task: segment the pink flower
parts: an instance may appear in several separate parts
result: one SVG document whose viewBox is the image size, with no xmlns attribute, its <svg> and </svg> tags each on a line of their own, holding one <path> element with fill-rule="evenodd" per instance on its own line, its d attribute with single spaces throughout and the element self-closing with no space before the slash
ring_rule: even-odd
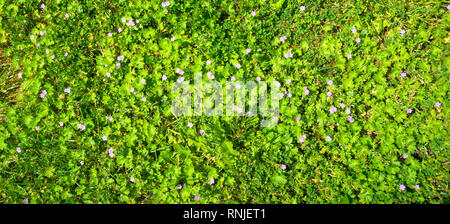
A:
<svg viewBox="0 0 450 224">
<path fill-rule="evenodd" d="M 200 130 L 200 134 L 201 136 L 205 135 L 205 131 L 204 130 Z"/>
<path fill-rule="evenodd" d="M 22 72 L 18 73 L 18 78 L 22 78 L 22 73 L 20 73 Z"/>
<path fill-rule="evenodd" d="M 64 124 L 61 120 L 59 123 L 60 128 L 61 127 L 65 126 L 64 125 Z"/>
<path fill-rule="evenodd" d="M 281 99 L 284 97 L 284 93 L 279 93 L 280 100 Z"/>
<path fill-rule="evenodd" d="M 65 52 L 64 55 L 66 58 L 68 56 L 68 52 Z"/>
<path fill-rule="evenodd" d="M 283 42 L 288 38 L 286 36 L 283 36 L 278 39 L 280 40 L 278 41 Z"/>
<path fill-rule="evenodd" d="M 45 8 L 45 4 L 42 3 L 40 7 L 43 9 Z"/>
<path fill-rule="evenodd" d="M 290 53 L 285 53 L 284 56 L 286 58 L 292 58 L 293 56 L 293 54 L 289 52 Z"/>
<path fill-rule="evenodd" d="M 162 76 L 162 81 L 165 81 L 167 78 L 167 76 L 165 75 Z"/>
<path fill-rule="evenodd" d="M 238 69 L 241 68 L 241 65 L 239 63 L 234 66 Z"/>
<path fill-rule="evenodd" d="M 65 18 L 69 18 L 69 14 L 67 13 L 65 13 Z"/>
<path fill-rule="evenodd" d="M 111 75 L 108 71 L 106 74 L 107 77 L 110 77 Z"/>
<path fill-rule="evenodd" d="M 344 102 L 343 104 L 342 102 L 340 105 L 340 108 L 344 108 L 345 106 Z"/>
<path fill-rule="evenodd" d="M 235 81 L 236 79 L 233 75 L 231 78 L 231 81 Z"/>
<path fill-rule="evenodd" d="M 255 10 L 254 12 L 253 10 L 251 13 L 252 16 L 255 16 L 256 14 Z"/>
<path fill-rule="evenodd" d="M 211 79 L 214 79 L 215 76 L 210 72 L 207 72 L 207 77 Z"/>
<path fill-rule="evenodd" d="M 335 113 L 337 110 L 337 108 L 333 106 L 332 106 L 329 111 L 331 115 L 332 114 Z"/>
<path fill-rule="evenodd" d="M 168 6 L 171 4 L 169 3 L 171 2 L 167 1 L 165 2 L 164 2 L 161 4 L 163 8 L 164 7 Z"/>
<path fill-rule="evenodd" d="M 412 113 L 412 109 L 408 108 L 407 111 L 407 113 L 411 114 Z"/>
<path fill-rule="evenodd" d="M 296 119 L 297 122 L 299 122 L 301 118 L 299 117 L 301 116 L 297 116 Z"/>
<path fill-rule="evenodd" d="M 195 195 L 195 200 L 199 200 L 201 198 L 197 195 Z"/>
<path fill-rule="evenodd" d="M 37 131 L 39 131 L 40 127 L 38 126 L 36 126 L 35 129 Z"/>
<path fill-rule="evenodd" d="M 36 47 L 39 47 L 41 45 L 38 43 L 36 43 Z"/>
<path fill-rule="evenodd" d="M 64 91 L 65 93 L 69 94 L 70 92 L 70 88 L 65 88 Z"/>
<path fill-rule="evenodd" d="M 406 189 L 406 188 L 402 183 L 399 187 L 399 190 L 402 191 Z"/>
<path fill-rule="evenodd" d="M 401 75 L 401 77 L 406 77 L 408 75 L 404 72 L 402 72 Z"/>
<path fill-rule="evenodd" d="M 348 59 L 351 59 L 352 57 L 351 53 L 350 55 L 349 53 L 347 56 Z"/>
<path fill-rule="evenodd" d="M 46 49 L 45 53 L 48 54 L 50 53 L 48 49 Z"/>
<path fill-rule="evenodd" d="M 122 32 L 122 29 L 120 28 L 118 28 L 117 32 L 120 33 Z"/>
<path fill-rule="evenodd" d="M 135 89 L 132 87 L 131 86 L 130 91 L 133 93 Z"/>
<path fill-rule="evenodd" d="M 310 91 L 306 88 L 304 91 L 305 96 L 306 95 L 309 95 Z"/>
<path fill-rule="evenodd" d="M 331 137 L 330 136 L 326 136 L 326 141 L 329 142 L 331 141 Z"/>
<path fill-rule="evenodd" d="M 107 35 L 108 37 L 112 37 L 112 33 L 108 33 Z"/>
<path fill-rule="evenodd" d="M 131 182 L 135 182 L 135 178 L 133 177 L 131 177 L 130 180 Z"/>
<path fill-rule="evenodd" d="M 355 41 L 356 43 L 360 43 L 361 39 L 360 38 L 356 38 Z"/>
<path fill-rule="evenodd" d="M 114 155 L 114 149 L 110 148 L 109 147 L 108 152 L 110 157 L 112 158 Z"/>
<path fill-rule="evenodd" d="M 354 121 L 353 117 L 349 115 L 347 118 L 347 121 L 351 123 L 355 122 Z"/>
<path fill-rule="evenodd" d="M 190 122 L 186 125 L 190 128 L 194 127 L 193 126 L 193 123 Z"/>
<path fill-rule="evenodd" d="M 209 181 L 210 184 L 214 184 L 215 183 L 213 178 L 212 177 Z"/>
<path fill-rule="evenodd" d="M 418 191 L 420 188 L 420 186 L 418 185 L 414 185 L 414 189 L 415 187 Z M 449 6 L 450 6 L 450 5 L 449 4 Z"/>
<path fill-rule="evenodd" d="M 329 97 L 333 96 L 332 95 L 332 92 L 330 91 L 329 91 L 325 94 Z"/>
<path fill-rule="evenodd" d="M 299 137 L 299 140 L 302 144 L 306 139 L 306 135 L 301 135 L 303 136 Z"/>
<path fill-rule="evenodd" d="M 181 75 L 185 74 L 184 73 L 184 71 L 178 68 L 177 67 L 176 73 L 180 74 Z"/>
<path fill-rule="evenodd" d="M 248 111 L 246 115 L 249 117 L 252 117 L 252 113 L 249 111 L 249 113 Z"/>
<path fill-rule="evenodd" d="M 209 60 L 207 60 L 206 64 L 209 65 L 211 65 L 212 62 Z"/>
<path fill-rule="evenodd" d="M 120 67 L 121 65 L 119 62 L 115 64 L 117 66 L 115 67 Z"/>
<path fill-rule="evenodd" d="M 288 98 L 291 98 L 292 96 L 291 92 L 290 94 L 289 92 L 287 95 Z"/>
<path fill-rule="evenodd" d="M 175 37 L 171 37 L 171 39 L 170 39 L 172 42 L 175 41 Z"/>
<path fill-rule="evenodd" d="M 46 90 L 43 90 L 40 95 L 41 98 L 44 98 L 46 96 L 47 92 Z"/>
<path fill-rule="evenodd" d="M 42 31 L 39 32 L 40 36 L 44 36 L 44 32 Z"/>
<path fill-rule="evenodd" d="M 301 11 L 303 11 L 307 8 L 306 7 L 302 5 L 300 8 Z"/>
<path fill-rule="evenodd" d="M 280 168 L 283 170 L 287 169 L 286 168 L 286 165 L 285 164 L 281 164 Z"/>
<path fill-rule="evenodd" d="M 333 81 L 332 80 L 328 80 L 327 83 L 328 85 L 332 85 L 333 83 Z"/>
<path fill-rule="evenodd" d="M 143 78 L 139 81 L 143 84 L 147 83 L 145 82 L 147 81 Z"/>
<path fill-rule="evenodd" d="M 278 88 L 282 87 L 281 86 L 281 82 L 280 84 L 277 80 L 275 83 L 275 86 Z"/>
<path fill-rule="evenodd" d="M 259 77 L 257 77 L 256 80 L 258 82 L 260 82 L 261 78 Z"/>
<path fill-rule="evenodd" d="M 110 116 L 106 118 L 110 121 L 114 120 L 113 119 L 113 118 L 114 117 Z"/>
<path fill-rule="evenodd" d="M 80 165 L 83 166 L 84 164 L 84 162 L 82 161 L 80 161 Z"/>
<path fill-rule="evenodd" d="M 184 76 L 183 78 L 182 76 L 178 78 L 177 81 L 178 83 L 182 83 L 184 80 Z"/>
<path fill-rule="evenodd" d="M 406 30 L 402 29 L 400 31 L 400 35 L 404 35 L 406 32 Z"/>
<path fill-rule="evenodd" d="M 21 152 L 21 148 L 19 147 L 17 147 L 16 150 L 17 153 L 20 153 Z"/>
<path fill-rule="evenodd" d="M 354 26 L 351 30 L 352 33 L 356 33 L 357 31 L 355 27 Z"/>
<path fill-rule="evenodd" d="M 144 102 L 146 102 L 146 97 L 142 97 L 141 100 Z"/>
<path fill-rule="evenodd" d="M 85 126 L 84 125 L 80 123 L 78 126 L 79 129 L 81 130 L 85 130 Z"/>
<path fill-rule="evenodd" d="M 102 140 L 105 141 L 107 140 L 107 136 L 102 136 Z"/>
<path fill-rule="evenodd" d="M 124 59 L 124 57 L 125 56 L 121 55 L 117 57 L 118 62 L 119 61 L 123 61 Z"/>
<path fill-rule="evenodd" d="M 351 110 L 350 109 L 346 109 L 345 112 L 345 113 L 349 115 L 351 112 Z"/>
<path fill-rule="evenodd" d="M 407 159 L 409 156 L 407 154 L 403 154 L 402 158 L 405 159 Z"/>
<path fill-rule="evenodd" d="M 441 103 L 439 101 L 435 103 L 435 107 L 437 108 L 441 106 Z"/>
<path fill-rule="evenodd" d="M 54 59 L 55 57 L 54 53 L 51 57 L 51 59 Z"/>
<path fill-rule="evenodd" d="M 249 53 L 251 52 L 251 49 L 250 48 L 246 48 L 246 52 Z"/>
<path fill-rule="evenodd" d="M 33 35 L 31 35 L 30 38 L 32 40 L 36 37 Z"/>
</svg>

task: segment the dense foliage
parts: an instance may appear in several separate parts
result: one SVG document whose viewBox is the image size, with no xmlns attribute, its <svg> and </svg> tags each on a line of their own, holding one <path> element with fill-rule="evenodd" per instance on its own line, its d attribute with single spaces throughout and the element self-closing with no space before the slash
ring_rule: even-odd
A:
<svg viewBox="0 0 450 224">
<path fill-rule="evenodd" d="M 449 163 L 448 119 L 449 61 L 449 6 L 439 1 L 307 1 L 281 0 L 145 1 L 61 1 L 0 0 L 1 85 L 0 102 L 0 203 L 76 203 L 448 203 Z M 171 92 L 171 85 L 181 77 L 192 83 L 194 72 L 203 72 L 205 83 L 213 77 L 222 84 L 234 77 L 238 80 L 277 80 L 281 83 L 280 120 L 276 127 L 260 127 L 261 115 L 208 117 L 204 116 L 172 116 L 171 103 L 178 95 Z"/>
</svg>

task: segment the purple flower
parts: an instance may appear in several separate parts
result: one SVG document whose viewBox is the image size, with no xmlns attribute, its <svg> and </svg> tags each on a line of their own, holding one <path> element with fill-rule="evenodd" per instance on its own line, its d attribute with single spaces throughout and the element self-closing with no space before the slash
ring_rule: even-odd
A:
<svg viewBox="0 0 450 224">
<path fill-rule="evenodd" d="M 110 121 L 114 120 L 113 119 L 113 118 L 114 117 L 110 116 L 106 118 Z"/>
<path fill-rule="evenodd" d="M 354 26 L 351 30 L 352 33 L 356 33 L 357 31 L 355 27 Z"/>
<path fill-rule="evenodd" d="M 45 4 L 42 3 L 40 7 L 43 9 L 45 8 Z"/>
<path fill-rule="evenodd" d="M 22 73 L 20 71 L 17 76 L 19 77 L 17 78 L 22 78 Z"/>
<path fill-rule="evenodd" d="M 278 41 L 283 42 L 288 38 L 286 36 L 283 36 L 278 39 L 280 40 Z"/>
<path fill-rule="evenodd" d="M 66 58 L 68 56 L 68 52 L 65 52 L 64 55 Z"/>
<path fill-rule="evenodd" d="M 180 74 L 181 75 L 185 74 L 184 73 L 184 71 L 179 68 L 177 68 L 176 73 Z"/>
<path fill-rule="evenodd" d="M 80 165 L 83 166 L 84 164 L 84 162 L 82 161 L 80 161 Z"/>
<path fill-rule="evenodd" d="M 210 72 L 207 72 L 207 77 L 211 79 L 214 79 L 215 76 Z"/>
<path fill-rule="evenodd" d="M 180 184 L 178 184 L 177 187 L 180 191 L 182 189 L 182 185 Z"/>
<path fill-rule="evenodd" d="M 286 165 L 285 164 L 281 164 L 281 169 L 284 170 L 286 169 Z"/>
<path fill-rule="evenodd" d="M 212 177 L 209 181 L 210 184 L 214 184 L 215 183 L 213 178 Z"/>
<path fill-rule="evenodd" d="M 45 53 L 48 54 L 50 53 L 48 49 L 46 49 Z"/>
<path fill-rule="evenodd" d="M 36 43 L 36 47 L 39 47 L 41 45 L 38 43 Z"/>
<path fill-rule="evenodd" d="M 47 92 L 46 90 L 43 90 L 40 95 L 41 98 L 44 98 L 46 96 Z"/>
<path fill-rule="evenodd" d="M 54 53 L 52 56 L 51 54 L 51 59 L 54 59 L 55 57 Z"/>
<path fill-rule="evenodd" d="M 201 136 L 205 135 L 205 131 L 204 130 L 200 130 L 200 134 Z"/>
<path fill-rule="evenodd" d="M 296 119 L 297 122 L 299 122 L 301 118 L 299 117 L 301 116 L 297 116 Z"/>
<path fill-rule="evenodd" d="M 290 84 L 291 83 L 291 79 L 287 79 L 286 82 L 286 84 Z"/>
<path fill-rule="evenodd" d="M 412 113 L 412 109 L 408 108 L 407 111 L 407 113 L 411 114 Z"/>
<path fill-rule="evenodd" d="M 360 38 L 356 38 L 355 41 L 356 43 L 360 43 L 361 39 Z"/>
<path fill-rule="evenodd" d="M 70 88 L 65 88 L 64 91 L 65 93 L 69 94 L 70 92 Z"/>
<path fill-rule="evenodd" d="M 197 195 L 195 195 L 195 200 L 199 200 L 201 198 Z"/>
<path fill-rule="evenodd" d="M 246 115 L 249 117 L 252 117 L 252 113 L 249 111 L 249 113 L 248 111 Z"/>
<path fill-rule="evenodd" d="M 404 72 L 402 72 L 401 75 L 401 77 L 406 77 L 408 75 Z"/>
<path fill-rule="evenodd" d="M 131 19 L 125 24 L 128 26 L 135 26 L 135 22 L 134 24 L 133 19 Z"/>
<path fill-rule="evenodd" d="M 37 131 L 39 131 L 40 127 L 38 126 L 36 126 L 35 129 Z"/>
<path fill-rule="evenodd" d="M 112 158 L 114 155 L 114 149 L 110 148 L 109 147 L 108 152 L 110 157 Z"/>
<path fill-rule="evenodd" d="M 190 128 L 194 127 L 193 126 L 193 123 L 190 122 L 186 125 Z"/>
<path fill-rule="evenodd" d="M 81 130 L 85 130 L 85 126 L 84 125 L 80 123 L 78 126 L 79 129 Z"/>
<path fill-rule="evenodd" d="M 402 191 L 406 189 L 406 188 L 402 183 L 399 187 L 399 190 Z"/>
<path fill-rule="evenodd" d="M 326 141 L 329 142 L 331 141 L 331 137 L 330 136 L 326 136 Z"/>
<path fill-rule="evenodd" d="M 291 98 L 292 96 L 291 92 L 290 94 L 289 92 L 287 95 L 288 98 Z"/>
<path fill-rule="evenodd" d="M 281 86 L 281 82 L 280 84 L 277 80 L 275 83 L 275 86 L 278 88 L 282 87 Z"/>
<path fill-rule="evenodd" d="M 301 135 L 303 136 L 299 137 L 299 140 L 302 144 L 306 139 L 306 135 Z"/>
<path fill-rule="evenodd" d="M 347 118 L 347 121 L 351 123 L 355 122 L 354 121 L 353 117 L 349 115 Z"/>
<path fill-rule="evenodd" d="M 16 150 L 17 153 L 20 153 L 21 152 L 21 148 L 19 147 L 17 147 Z"/>
<path fill-rule="evenodd" d="M 414 189 L 415 187 L 418 191 L 420 188 L 420 186 L 418 185 L 414 185 Z M 449 4 L 449 6 L 450 6 L 450 5 Z"/>
<path fill-rule="evenodd" d="M 107 35 L 108 37 L 112 37 L 112 33 L 108 33 Z"/>
<path fill-rule="evenodd" d="M 400 30 L 400 35 L 403 35 L 407 32 L 403 29 Z"/>
<path fill-rule="evenodd" d="M 130 91 L 133 93 L 135 89 L 132 87 L 131 86 Z"/>
<path fill-rule="evenodd" d="M 141 100 L 144 102 L 146 102 L 146 97 L 142 97 Z"/>
<path fill-rule="evenodd" d="M 403 159 L 407 159 L 409 156 L 407 154 L 403 154 L 402 157 Z"/>
<path fill-rule="evenodd" d="M 64 124 L 61 120 L 59 123 L 60 128 L 61 127 L 65 126 L 64 125 Z"/>
<path fill-rule="evenodd" d="M 329 111 L 331 115 L 332 114 L 335 113 L 337 110 L 337 108 L 333 106 L 332 106 Z"/>
<path fill-rule="evenodd" d="M 167 1 L 165 2 L 164 2 L 161 4 L 163 8 L 164 7 L 168 6 L 171 4 L 169 3 L 171 2 Z"/>
<path fill-rule="evenodd" d="M 441 106 L 441 104 L 438 100 L 435 104 L 436 109 L 437 108 Z"/>
</svg>

